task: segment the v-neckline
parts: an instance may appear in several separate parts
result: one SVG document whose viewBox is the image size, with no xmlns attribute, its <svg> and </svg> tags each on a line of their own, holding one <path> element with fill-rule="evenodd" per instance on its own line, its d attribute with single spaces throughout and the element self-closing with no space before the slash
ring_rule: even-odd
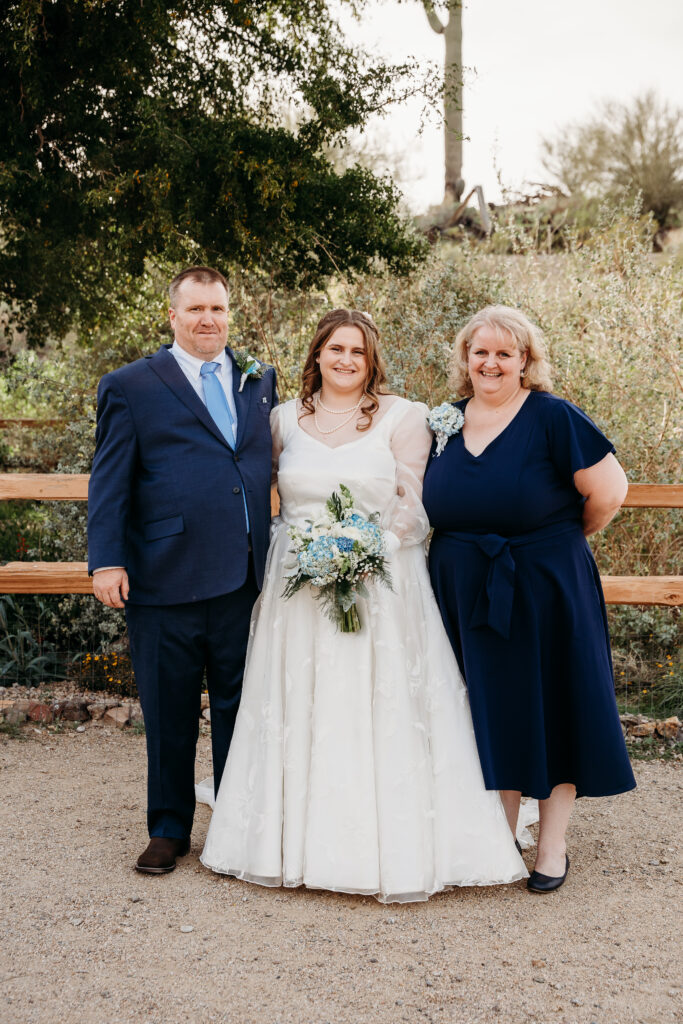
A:
<svg viewBox="0 0 683 1024">
<path fill-rule="evenodd" d="M 530 399 L 532 392 L 529 391 L 521 406 L 510 420 L 486 445 L 478 455 L 470 451 L 466 444 L 464 434 L 464 425 L 460 432 L 462 439 L 463 447 L 468 456 L 476 461 L 482 458 L 486 453 L 512 426 L 517 420 Z M 464 415 L 464 407 L 463 409 L 463 417 Z"/>
</svg>

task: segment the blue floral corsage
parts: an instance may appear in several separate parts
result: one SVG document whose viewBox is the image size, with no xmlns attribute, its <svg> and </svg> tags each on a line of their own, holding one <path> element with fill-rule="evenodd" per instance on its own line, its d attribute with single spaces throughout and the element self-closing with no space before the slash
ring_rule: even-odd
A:
<svg viewBox="0 0 683 1024">
<path fill-rule="evenodd" d="M 240 381 L 238 391 L 242 392 L 245 383 L 248 377 L 252 377 L 255 379 L 261 379 L 264 375 L 266 370 L 266 366 L 247 353 L 239 351 L 233 352 L 235 362 L 241 373 Z"/>
<path fill-rule="evenodd" d="M 435 435 L 437 443 L 435 454 L 437 458 L 443 451 L 450 437 L 456 434 L 461 430 L 464 423 L 464 416 L 460 409 L 450 403 L 443 403 L 430 411 L 426 421 Z"/>
</svg>

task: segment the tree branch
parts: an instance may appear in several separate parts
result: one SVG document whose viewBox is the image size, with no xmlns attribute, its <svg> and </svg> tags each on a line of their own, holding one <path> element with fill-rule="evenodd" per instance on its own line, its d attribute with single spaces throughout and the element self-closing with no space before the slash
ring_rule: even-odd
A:
<svg viewBox="0 0 683 1024">
<path fill-rule="evenodd" d="M 431 28 L 435 32 L 438 34 L 443 34 L 447 26 L 442 23 L 435 10 L 433 5 L 432 0 L 422 0 L 424 9 Z"/>
</svg>

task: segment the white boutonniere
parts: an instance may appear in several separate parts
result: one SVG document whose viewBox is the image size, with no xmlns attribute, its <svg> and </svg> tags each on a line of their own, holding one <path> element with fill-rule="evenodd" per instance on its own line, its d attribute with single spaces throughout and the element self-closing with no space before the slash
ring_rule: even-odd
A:
<svg viewBox="0 0 683 1024">
<path fill-rule="evenodd" d="M 464 415 L 458 408 L 450 403 L 444 403 L 431 410 L 427 418 L 428 424 L 435 435 L 437 441 L 436 454 L 437 458 L 443 451 L 449 438 L 461 430 L 464 423 Z"/>
<path fill-rule="evenodd" d="M 235 362 L 241 373 L 240 381 L 238 391 L 241 393 L 248 377 L 252 377 L 255 379 L 261 379 L 264 375 L 266 367 L 251 355 L 245 352 L 236 352 L 233 353 Z"/>
</svg>

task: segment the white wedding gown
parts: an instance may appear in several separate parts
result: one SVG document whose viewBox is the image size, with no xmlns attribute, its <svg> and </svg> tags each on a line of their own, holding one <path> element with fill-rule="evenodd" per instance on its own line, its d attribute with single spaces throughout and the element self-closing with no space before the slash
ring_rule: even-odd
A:
<svg viewBox="0 0 683 1024">
<path fill-rule="evenodd" d="M 274 530 L 262 594 L 254 609 L 242 696 L 233 739 L 201 859 L 211 870 L 268 886 L 299 886 L 373 895 L 383 902 L 423 900 L 446 887 L 512 882 L 528 875 L 514 844 L 498 794 L 485 789 L 478 759 L 467 695 L 430 587 L 423 541 L 429 528 L 420 499 L 421 480 L 430 440 L 425 421 L 426 407 L 401 399 L 385 399 L 370 430 L 333 449 L 307 433 L 299 423 L 295 401 L 277 407 L 272 414 L 274 444 L 279 455 L 278 482 L 282 518 Z M 317 516 L 328 497 L 342 482 L 350 488 L 358 508 L 366 514 L 379 511 L 391 545 L 402 544 L 389 559 L 394 590 L 371 584 L 369 599 L 358 601 L 362 630 L 354 635 L 337 632 L 306 586 L 288 601 L 282 597 L 286 567 L 293 564 L 287 527 Z M 204 785 L 199 787 L 198 798 L 213 802 Z"/>
</svg>

